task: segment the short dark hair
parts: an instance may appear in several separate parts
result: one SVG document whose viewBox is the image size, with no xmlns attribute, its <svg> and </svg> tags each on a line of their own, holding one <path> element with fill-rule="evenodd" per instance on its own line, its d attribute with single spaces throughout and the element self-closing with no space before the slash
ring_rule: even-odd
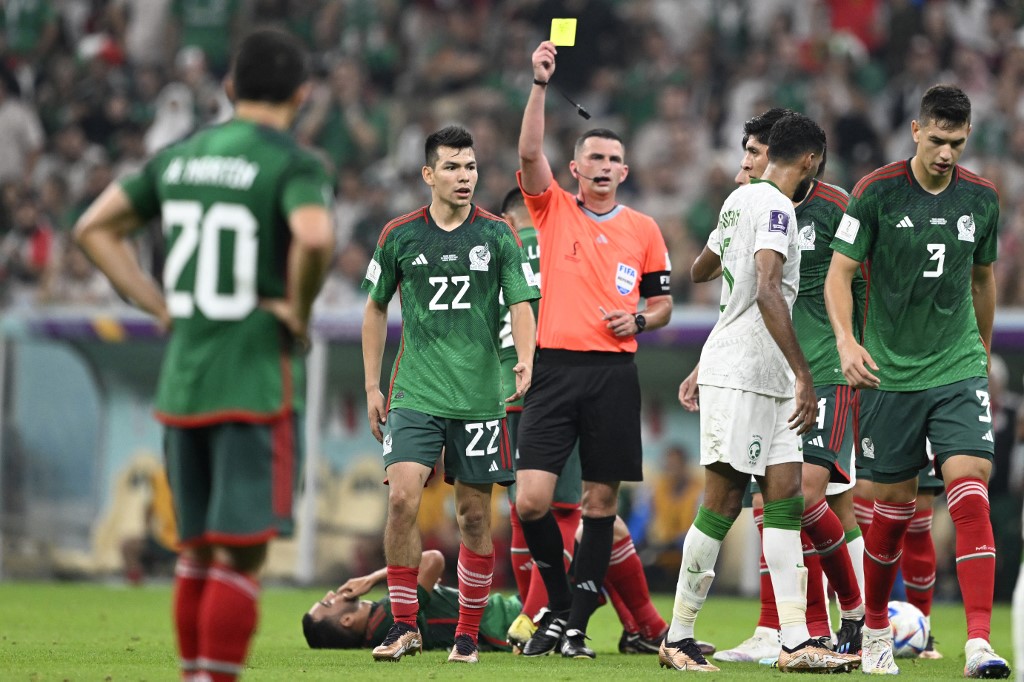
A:
<svg viewBox="0 0 1024 682">
<path fill-rule="evenodd" d="M 473 147 L 474 143 L 471 133 L 464 127 L 457 125 L 450 125 L 429 135 L 425 142 L 425 161 L 427 166 L 434 167 L 439 158 L 438 148 L 443 146 L 459 150 Z"/>
<path fill-rule="evenodd" d="M 750 137 L 756 137 L 760 143 L 766 144 L 772 128 L 776 122 L 784 116 L 794 113 L 791 109 L 775 107 L 753 117 L 745 122 L 743 128 L 743 135 L 741 144 L 741 148 L 745 150 Z"/>
<path fill-rule="evenodd" d="M 510 190 L 505 196 L 501 204 L 500 212 L 503 214 L 513 210 L 518 207 L 525 206 L 525 200 L 521 191 L 517 186 L 517 188 Z"/>
<path fill-rule="evenodd" d="M 826 144 L 826 135 L 822 128 L 810 118 L 800 113 L 790 113 L 777 121 L 773 126 L 769 135 L 767 154 L 770 161 L 778 161 L 785 162 L 794 161 L 807 153 L 815 153 L 820 156 L 824 151 Z"/>
<path fill-rule="evenodd" d="M 576 141 L 574 147 L 574 157 L 578 155 L 585 141 L 590 138 L 595 137 L 617 141 L 625 147 L 622 139 L 618 134 L 611 130 L 606 128 L 595 128 L 584 132 Z"/>
<path fill-rule="evenodd" d="M 302 618 L 303 633 L 309 647 L 315 649 L 349 649 L 362 647 L 364 638 L 349 628 L 343 626 L 334 620 L 325 618 L 316 621 L 308 612 Z"/>
<path fill-rule="evenodd" d="M 940 84 L 928 89 L 922 97 L 918 120 L 922 127 L 933 121 L 941 128 L 955 128 L 971 123 L 971 103 L 969 98 L 963 90 L 954 85 Z"/>
<path fill-rule="evenodd" d="M 279 29 L 265 28 L 253 31 L 244 38 L 235 57 L 232 71 L 235 94 L 238 99 L 274 103 L 285 103 L 309 77 L 308 57 L 305 50 L 293 35 Z"/>
</svg>

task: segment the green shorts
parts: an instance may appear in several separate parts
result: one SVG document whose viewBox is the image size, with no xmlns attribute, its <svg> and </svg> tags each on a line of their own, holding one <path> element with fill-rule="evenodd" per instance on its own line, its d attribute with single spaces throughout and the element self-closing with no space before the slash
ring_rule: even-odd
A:
<svg viewBox="0 0 1024 682">
<path fill-rule="evenodd" d="M 246 546 L 263 544 L 275 536 L 290 537 L 293 529 L 292 506 L 300 480 L 303 446 L 300 414 L 293 414 L 269 424 L 231 422 L 195 428 L 166 427 L 164 437 L 166 464 L 182 547 L 212 544 Z"/>
<path fill-rule="evenodd" d="M 804 461 L 824 467 L 831 472 L 830 483 L 849 483 L 851 479 L 850 473 L 854 464 L 853 457 L 854 430 L 853 425 L 855 409 L 858 398 L 857 391 L 849 386 L 841 385 L 827 385 L 815 387 L 818 398 L 818 409 L 815 427 L 803 436 Z"/>
<path fill-rule="evenodd" d="M 943 480 L 937 474 L 932 463 L 928 463 L 930 464 L 918 472 L 918 490 L 928 492 L 937 496 L 941 494 L 945 489 Z M 872 474 L 869 469 L 858 466 L 856 468 L 856 480 L 873 481 Z"/>
<path fill-rule="evenodd" d="M 552 507 L 574 509 L 579 508 L 582 494 L 582 475 L 578 444 L 574 448 L 557 480 L 553 496 Z M 518 454 L 517 444 L 519 423 L 521 418 L 521 409 L 509 409 L 506 417 L 513 454 L 513 468 L 517 464 Z M 508 499 L 510 504 L 515 504 L 516 488 L 514 484 L 508 488 Z"/>
<path fill-rule="evenodd" d="M 443 452 L 444 477 L 450 483 L 457 481 L 473 484 L 495 483 L 509 485 L 514 482 L 514 476 L 511 451 L 505 419 L 477 420 L 462 420 L 437 417 L 406 408 L 390 409 L 384 428 L 383 452 L 385 468 L 397 462 L 416 462 L 435 469 Z"/>
<path fill-rule="evenodd" d="M 947 458 L 954 455 L 970 455 L 992 460 L 994 445 L 987 379 L 978 377 L 963 380 L 952 384 L 914 392 L 895 392 L 871 390 L 861 390 L 860 437 L 861 450 L 858 465 L 870 469 L 873 482 L 896 483 L 912 479 L 928 466 L 927 443 L 931 446 L 938 472 Z"/>
</svg>

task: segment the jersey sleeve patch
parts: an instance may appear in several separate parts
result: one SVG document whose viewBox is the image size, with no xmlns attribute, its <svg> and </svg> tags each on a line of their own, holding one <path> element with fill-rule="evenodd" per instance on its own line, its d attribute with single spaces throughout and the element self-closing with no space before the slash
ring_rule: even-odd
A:
<svg viewBox="0 0 1024 682">
<path fill-rule="evenodd" d="M 786 235 L 788 234 L 789 224 L 789 216 L 786 212 L 777 210 L 771 210 L 770 213 L 769 225 L 768 232 L 777 232 Z"/>
<path fill-rule="evenodd" d="M 539 277 L 533 270 L 529 262 L 523 262 L 521 265 L 527 284 L 531 286 L 540 286 Z"/>
<path fill-rule="evenodd" d="M 375 286 L 377 285 L 381 272 L 381 265 L 375 260 L 371 259 L 368 265 L 365 278 L 371 282 Z"/>
<path fill-rule="evenodd" d="M 854 244 L 861 224 L 859 220 L 853 217 L 845 213 L 836 231 L 836 238 L 840 239 L 850 244 Z"/>
</svg>

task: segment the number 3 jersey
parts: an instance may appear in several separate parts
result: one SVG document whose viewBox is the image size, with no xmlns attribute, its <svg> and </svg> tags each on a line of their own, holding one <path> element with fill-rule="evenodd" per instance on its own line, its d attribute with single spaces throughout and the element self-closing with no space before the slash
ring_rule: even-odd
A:
<svg viewBox="0 0 1024 682">
<path fill-rule="evenodd" d="M 282 132 L 239 119 L 205 129 L 155 155 L 139 173 L 120 182 L 136 213 L 145 220 L 161 215 L 167 247 L 162 280 L 173 324 L 156 395 L 157 417 L 167 425 L 194 426 L 227 421 L 267 422 L 302 407 L 305 378 L 303 361 L 282 324 L 258 305 L 261 298 L 285 298 L 287 258 L 291 237 L 287 216 L 295 209 L 305 205 L 326 206 L 332 201 L 331 182 L 319 161 Z"/>
<path fill-rule="evenodd" d="M 499 301 L 499 291 L 503 291 L 506 306 L 536 299 L 540 296 L 535 275 L 517 234 L 508 223 L 474 205 L 465 223 L 448 232 L 438 226 L 425 207 L 394 220 L 384 227 L 362 285 L 373 300 L 386 305 L 397 291 L 400 297 L 402 320 L 401 344 L 392 370 L 388 396 L 388 408 L 403 407 L 446 419 L 487 419 L 505 416 L 499 355 L 499 330 L 505 308 Z"/>
<path fill-rule="evenodd" d="M 994 263 L 997 253 L 998 195 L 992 183 L 956 165 L 949 186 L 934 196 L 919 185 L 908 161 L 900 161 L 883 167 L 864 177 L 855 187 L 845 215 L 832 242 L 832 249 L 868 266 L 868 293 L 863 345 L 879 367 L 880 390 L 913 391 L 946 385 L 971 377 L 986 377 L 987 356 L 979 334 L 971 290 L 973 265 Z"/>
</svg>

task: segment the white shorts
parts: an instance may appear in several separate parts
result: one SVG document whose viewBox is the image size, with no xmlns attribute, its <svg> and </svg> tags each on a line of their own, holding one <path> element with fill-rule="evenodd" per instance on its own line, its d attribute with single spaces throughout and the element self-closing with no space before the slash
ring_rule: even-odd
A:
<svg viewBox="0 0 1024 682">
<path fill-rule="evenodd" d="M 787 422 L 795 410 L 795 398 L 776 398 L 737 389 L 701 385 L 700 391 L 701 454 L 700 464 L 704 466 L 722 461 L 737 471 L 763 477 L 767 466 L 803 461 L 802 442 L 796 431 L 789 428 Z"/>
</svg>

